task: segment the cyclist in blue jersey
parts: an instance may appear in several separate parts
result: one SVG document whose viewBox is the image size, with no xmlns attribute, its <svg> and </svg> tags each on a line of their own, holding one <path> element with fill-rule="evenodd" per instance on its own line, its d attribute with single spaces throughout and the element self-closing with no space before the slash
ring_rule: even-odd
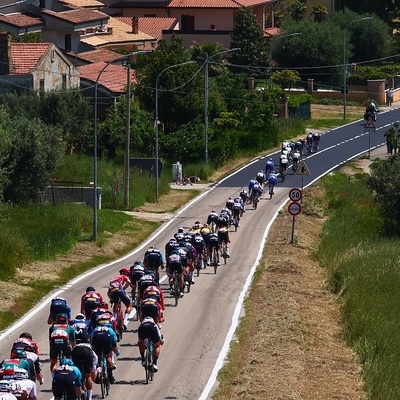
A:
<svg viewBox="0 0 400 400">
<path fill-rule="evenodd" d="M 266 176 L 268 177 L 268 176 L 274 169 L 274 163 L 272 159 L 273 158 L 269 158 L 266 164 L 265 169 Z"/>
</svg>

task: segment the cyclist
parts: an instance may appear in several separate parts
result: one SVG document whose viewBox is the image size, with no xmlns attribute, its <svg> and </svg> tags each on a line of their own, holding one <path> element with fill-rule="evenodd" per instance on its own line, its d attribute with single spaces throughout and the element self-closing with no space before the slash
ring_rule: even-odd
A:
<svg viewBox="0 0 400 400">
<path fill-rule="evenodd" d="M 29 379 L 29 374 L 25 369 L 21 368 L 17 368 L 13 370 L 12 380 L 11 378 L 10 382 L 12 387 L 12 392 L 19 400 L 24 399 L 37 400 L 37 390 L 36 383 Z"/>
<path fill-rule="evenodd" d="M 85 387 L 87 395 L 87 400 L 92 400 L 93 382 L 95 379 L 97 374 L 97 370 L 98 358 L 95 352 L 94 352 L 90 343 L 90 339 L 88 336 L 87 339 L 83 338 L 78 341 L 78 338 L 76 346 L 72 349 L 71 356 L 74 365 L 78 367 L 84 377 L 86 382 Z"/>
<path fill-rule="evenodd" d="M 298 166 L 299 161 L 301 156 L 300 152 L 296 150 L 293 155 L 293 169 L 296 170 Z"/>
<path fill-rule="evenodd" d="M 105 314 L 109 314 L 109 318 L 110 322 L 113 327 L 114 331 L 116 331 L 116 321 L 111 311 L 109 311 L 108 305 L 106 302 L 102 302 L 99 306 L 99 307 L 93 310 L 91 315 L 91 319 L 89 325 L 89 332 L 91 336 L 94 330 L 98 324 L 97 319 L 100 315 Z"/>
<path fill-rule="evenodd" d="M 17 400 L 17 397 L 11 393 L 12 391 L 12 386 L 10 381 L 2 379 L 1 381 L 0 379 L 0 399 L 3 400 Z"/>
<path fill-rule="evenodd" d="M 0 363 L 0 367 L 2 371 L 2 379 L 11 378 L 10 373 L 10 369 L 11 371 L 17 368 L 22 368 L 28 372 L 29 379 L 33 379 L 35 375 L 34 372 L 33 365 L 28 361 L 26 352 L 21 349 L 17 349 L 11 353 L 10 358 L 4 360 Z"/>
<path fill-rule="evenodd" d="M 277 176 L 273 170 L 269 175 L 268 178 L 269 189 L 269 193 L 273 195 L 274 193 L 274 189 L 277 184 Z"/>
<path fill-rule="evenodd" d="M 236 217 L 237 221 L 237 225 L 240 226 L 240 218 L 243 214 L 244 210 L 244 206 L 243 205 L 242 200 L 240 197 L 236 197 L 235 200 L 232 210 L 234 220 Z"/>
<path fill-rule="evenodd" d="M 107 314 L 101 314 L 97 319 L 97 325 L 93 332 L 92 339 L 92 343 L 93 349 L 96 354 L 101 362 L 101 355 L 105 356 L 107 367 L 107 374 L 110 384 L 114 384 L 115 380 L 113 373 L 114 365 L 112 353 L 118 356 L 119 352 L 117 345 L 117 336 L 115 332 L 111 326 L 110 319 L 107 319 Z"/>
<path fill-rule="evenodd" d="M 239 196 L 241 197 L 243 205 L 243 211 L 245 211 L 245 207 L 247 202 L 249 198 L 249 192 L 245 189 L 244 189 L 240 192 Z"/>
<path fill-rule="evenodd" d="M 210 227 L 206 223 L 203 227 L 202 231 L 201 229 L 201 234 L 203 238 L 205 245 L 205 249 L 203 253 L 206 253 L 203 255 L 208 255 L 207 251 L 208 247 L 209 238 L 211 234 L 212 233 Z M 203 263 L 203 268 L 206 268 L 206 264 L 210 265 L 209 264 L 209 260 L 207 256 L 207 263 Z M 204 262 L 204 259 L 203 260 Z"/>
<path fill-rule="evenodd" d="M 182 249 L 178 248 L 171 253 L 170 257 L 169 255 L 168 261 L 167 274 L 169 278 L 170 294 L 172 295 L 174 294 L 173 289 L 173 274 L 175 270 L 178 275 L 180 291 L 180 297 L 183 297 L 184 293 L 184 278 L 183 274 L 184 270 L 184 266 L 181 255 L 181 250 Z M 185 261 L 184 260 L 186 266 L 186 259 Z"/>
<path fill-rule="evenodd" d="M 153 358 L 153 371 L 158 373 L 158 368 L 157 364 L 160 353 L 160 347 L 164 344 L 164 340 L 161 335 L 159 328 L 152 317 L 146 316 L 141 323 L 138 329 L 138 343 L 139 351 L 141 356 L 141 360 L 142 366 L 146 366 L 144 357 L 145 349 L 144 340 L 147 339 L 152 340 L 154 349 Z"/>
<path fill-rule="evenodd" d="M 257 193 L 259 197 L 260 196 L 263 192 L 263 187 L 257 183 L 253 186 L 251 194 L 251 198 L 254 199 L 254 197 Z"/>
<path fill-rule="evenodd" d="M 314 150 L 318 150 L 319 148 L 320 138 L 320 134 L 318 133 L 313 133 L 312 136 L 313 148 Z"/>
<path fill-rule="evenodd" d="M 144 274 L 145 272 L 145 268 L 142 262 L 138 260 L 134 262 L 134 263 L 130 268 L 130 279 L 132 291 L 131 290 L 132 303 L 134 303 L 136 299 L 136 297 L 137 283 Z"/>
<path fill-rule="evenodd" d="M 76 398 L 82 396 L 82 377 L 81 373 L 78 368 L 74 365 L 72 360 L 67 358 L 63 358 L 60 362 L 60 366 L 54 371 L 52 383 L 52 391 L 54 396 L 54 400 L 61 400 L 64 392 L 66 396 L 65 399 L 68 400 L 76 400 Z"/>
<path fill-rule="evenodd" d="M 265 175 L 261 169 L 257 174 L 256 177 L 257 182 L 261 185 L 263 185 L 265 181 Z"/>
<path fill-rule="evenodd" d="M 73 327 L 75 331 L 76 343 L 89 342 L 90 340 L 89 327 L 90 321 L 85 319 L 85 315 L 81 313 L 80 313 L 78 314 L 77 314 L 74 320 L 70 321 L 69 325 Z"/>
<path fill-rule="evenodd" d="M 142 302 L 150 298 L 151 298 L 155 299 L 158 303 L 160 307 L 159 312 L 159 322 L 161 323 L 165 321 L 164 317 L 163 316 L 163 310 L 165 310 L 164 295 L 162 289 L 157 285 L 152 285 L 143 290 L 143 295 Z"/>
<path fill-rule="evenodd" d="M 184 229 L 182 227 L 178 227 L 178 229 L 176 233 L 174 234 L 174 238 L 178 241 L 182 240 L 184 237 Z"/>
<path fill-rule="evenodd" d="M 191 284 L 195 284 L 194 277 L 194 263 L 196 259 L 197 255 L 196 249 L 195 249 L 191 243 L 192 239 L 191 235 L 186 235 L 184 241 L 179 242 L 179 248 L 185 252 L 186 254 L 186 259 L 185 272 L 186 278 Z M 181 255 L 183 262 L 185 257 L 185 256 L 181 250 Z"/>
<path fill-rule="evenodd" d="M 280 165 L 280 169 L 281 173 L 285 174 L 287 170 L 288 160 L 286 154 L 281 154 L 280 157 L 280 161 L 279 159 Z"/>
<path fill-rule="evenodd" d="M 197 233 L 201 233 L 200 232 L 203 227 L 203 225 L 198 221 L 195 222 L 195 223 L 189 231 L 189 233 L 193 235 Z"/>
<path fill-rule="evenodd" d="M 131 283 L 129 278 L 130 274 L 130 270 L 126 268 L 122 268 L 119 272 L 119 274 L 111 279 L 108 287 L 109 287 L 107 294 L 113 307 L 114 318 L 117 319 L 118 304 L 120 300 L 126 307 L 123 324 L 123 329 L 126 330 L 128 321 L 129 315 L 132 309 L 131 300 L 127 294 L 126 290 L 130 285 Z"/>
<path fill-rule="evenodd" d="M 39 348 L 36 342 L 33 341 L 31 333 L 26 332 L 22 332 L 19 337 L 13 344 L 11 351 L 11 353 L 17 349 L 21 349 L 25 351 L 27 355 L 27 359 L 32 361 L 34 367 L 36 378 L 40 384 L 44 384 L 44 379 L 41 373 L 41 366 L 39 356 Z"/>
<path fill-rule="evenodd" d="M 88 321 L 89 319 L 92 311 L 99 306 L 100 303 L 103 302 L 103 298 L 101 294 L 97 292 L 96 291 L 94 287 L 90 286 L 88 286 L 85 293 L 81 298 L 81 311 L 85 316 Z"/>
<path fill-rule="evenodd" d="M 230 210 L 226 207 L 224 207 L 221 211 L 217 223 L 217 228 L 219 228 L 223 226 L 229 227 L 231 225 L 232 217 L 232 211 Z"/>
<path fill-rule="evenodd" d="M 269 158 L 265 166 L 265 175 L 268 176 L 270 172 L 274 169 L 274 163 L 272 159 L 273 158 Z"/>
<path fill-rule="evenodd" d="M 55 297 L 51 302 L 50 309 L 50 315 L 49 315 L 47 323 L 50 325 L 55 322 L 56 318 L 58 314 L 66 314 L 69 320 L 71 317 L 71 309 L 67 302 L 64 298 L 59 297 Z"/>
<path fill-rule="evenodd" d="M 310 131 L 307 135 L 306 141 L 307 145 L 307 149 L 308 153 L 311 153 L 312 151 L 313 136 L 311 132 Z"/>
<path fill-rule="evenodd" d="M 218 230 L 218 235 L 219 241 L 222 247 L 222 243 L 225 242 L 226 244 L 227 258 L 231 257 L 230 256 L 229 249 L 230 237 L 229 232 L 227 226 L 220 226 Z M 221 251 L 221 255 L 222 257 L 222 253 Z"/>
<path fill-rule="evenodd" d="M 143 263 L 146 269 L 155 271 L 157 280 L 159 281 L 160 276 L 159 275 L 159 268 L 164 269 L 164 260 L 162 252 L 158 249 L 153 246 L 150 246 L 147 251 L 146 251 L 144 256 Z"/>
<path fill-rule="evenodd" d="M 192 239 L 192 244 L 196 251 L 197 256 L 196 257 L 196 265 L 198 260 L 200 261 L 201 267 L 202 269 L 203 267 L 204 253 L 206 246 L 206 244 L 203 236 L 200 232 L 196 234 L 195 234 Z"/>
<path fill-rule="evenodd" d="M 207 224 L 208 226 L 209 224 L 211 232 L 216 230 L 216 224 L 219 216 L 218 215 L 215 210 L 212 210 L 210 214 L 208 215 L 207 220 Z"/>
<path fill-rule="evenodd" d="M 213 252 L 213 248 L 216 248 L 217 250 L 217 265 L 220 265 L 219 257 L 220 247 L 220 242 L 219 237 L 217 233 L 212 233 L 210 235 L 207 249 L 208 253 L 209 260 L 211 260 L 212 252 Z"/>
<path fill-rule="evenodd" d="M 229 197 L 225 205 L 226 208 L 230 210 L 232 210 L 233 205 L 234 203 L 234 199 L 231 197 Z"/>
<path fill-rule="evenodd" d="M 76 342 L 75 331 L 73 327 L 68 325 L 68 319 L 66 314 L 58 314 L 55 321 L 49 330 L 50 352 L 50 356 L 51 362 L 50 367 L 50 371 L 53 372 L 56 368 L 57 359 L 59 354 L 62 353 L 65 358 L 70 358 L 71 353 L 71 349 L 75 346 Z"/>
</svg>

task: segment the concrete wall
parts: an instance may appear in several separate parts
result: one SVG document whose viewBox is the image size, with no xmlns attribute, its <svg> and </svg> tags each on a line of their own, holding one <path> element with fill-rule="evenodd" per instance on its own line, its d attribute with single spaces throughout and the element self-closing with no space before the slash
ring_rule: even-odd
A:
<svg viewBox="0 0 400 400">
<path fill-rule="evenodd" d="M 93 187 L 77 187 L 59 186 L 53 185 L 55 186 L 48 186 L 44 192 L 42 196 L 42 202 L 48 202 L 54 204 L 56 204 L 64 202 L 83 203 L 93 208 L 94 198 Z M 101 209 L 101 202 L 102 188 L 97 188 L 97 195 L 98 209 Z"/>
</svg>

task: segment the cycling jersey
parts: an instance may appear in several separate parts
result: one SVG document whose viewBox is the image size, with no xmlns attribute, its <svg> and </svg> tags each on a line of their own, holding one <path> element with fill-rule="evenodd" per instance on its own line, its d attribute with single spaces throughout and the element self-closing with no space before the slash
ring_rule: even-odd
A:
<svg viewBox="0 0 400 400">
<path fill-rule="evenodd" d="M 82 386 L 82 376 L 78 368 L 74 366 L 63 365 L 55 370 L 54 375 L 52 382 L 52 388 L 53 394 L 55 398 L 62 398 L 64 390 L 66 395 L 66 400 L 76 400 L 76 386 Z"/>
<path fill-rule="evenodd" d="M 163 256 L 160 250 L 159 250 L 155 248 L 147 250 L 144 256 L 144 263 L 147 269 L 157 269 L 164 264 Z"/>
<path fill-rule="evenodd" d="M 103 298 L 101 294 L 95 291 L 87 291 L 81 298 L 81 312 L 84 313 L 87 318 L 89 318 L 92 311 L 94 309 L 99 306 L 100 303 L 103 302 Z"/>
<path fill-rule="evenodd" d="M 66 314 L 69 320 L 71 317 L 71 310 L 69 305 L 68 305 L 66 300 L 62 298 L 56 298 L 52 300 L 50 307 L 50 316 L 53 321 L 55 321 L 58 314 Z"/>
<path fill-rule="evenodd" d="M 29 399 L 36 399 L 37 397 L 37 390 L 36 383 L 29 379 L 14 379 L 10 381 L 10 383 L 12 387 L 11 393 L 15 395 L 18 400 Z"/>
</svg>

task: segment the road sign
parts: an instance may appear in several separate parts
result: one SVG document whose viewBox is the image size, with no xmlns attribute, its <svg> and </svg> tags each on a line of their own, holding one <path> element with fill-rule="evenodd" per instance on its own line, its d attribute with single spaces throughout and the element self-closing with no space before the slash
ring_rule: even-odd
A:
<svg viewBox="0 0 400 400">
<path fill-rule="evenodd" d="M 293 202 L 289 204 L 288 209 L 289 213 L 294 216 L 299 215 L 301 212 L 301 205 L 297 202 Z"/>
<path fill-rule="evenodd" d="M 299 165 L 295 173 L 295 175 L 302 176 L 310 176 L 311 174 L 305 162 L 306 161 L 302 161 Z"/>
<path fill-rule="evenodd" d="M 289 193 L 289 199 L 295 202 L 297 202 L 301 200 L 302 196 L 302 191 L 300 189 L 296 188 L 292 188 Z"/>
<path fill-rule="evenodd" d="M 376 128 L 376 127 L 371 117 L 370 116 L 364 126 L 364 129 L 367 130 L 375 130 Z"/>
</svg>

